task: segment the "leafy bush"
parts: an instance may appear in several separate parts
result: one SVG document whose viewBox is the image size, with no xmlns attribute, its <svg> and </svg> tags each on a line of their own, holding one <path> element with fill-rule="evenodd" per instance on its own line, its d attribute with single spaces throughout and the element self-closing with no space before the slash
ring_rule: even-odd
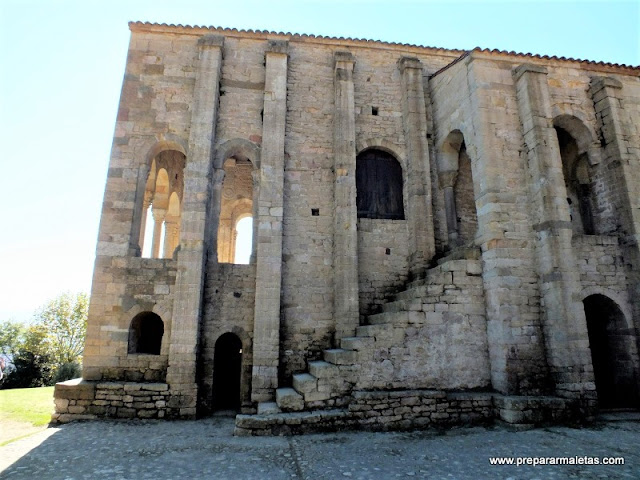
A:
<svg viewBox="0 0 640 480">
<path fill-rule="evenodd" d="M 82 369 L 81 365 L 75 362 L 69 362 L 60 366 L 56 371 L 54 377 L 54 383 L 62 382 L 68 380 L 81 377 L 82 373 Z"/>
</svg>

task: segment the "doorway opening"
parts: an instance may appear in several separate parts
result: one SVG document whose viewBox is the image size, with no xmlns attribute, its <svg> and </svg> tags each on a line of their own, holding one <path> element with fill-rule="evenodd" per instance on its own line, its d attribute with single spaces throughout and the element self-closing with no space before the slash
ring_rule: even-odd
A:
<svg viewBox="0 0 640 480">
<path fill-rule="evenodd" d="M 240 396 L 242 353 L 242 343 L 238 336 L 229 332 L 220 336 L 215 344 L 213 382 L 213 410 L 238 410 L 240 407 Z"/>
<path fill-rule="evenodd" d="M 627 328 L 624 315 L 616 303 L 604 295 L 597 294 L 586 297 L 583 301 L 586 318 L 597 394 L 600 407 L 605 409 L 620 408 L 628 408 L 637 406 L 637 394 L 635 386 L 635 375 L 633 362 L 629 352 L 634 340 L 631 330 Z"/>
</svg>

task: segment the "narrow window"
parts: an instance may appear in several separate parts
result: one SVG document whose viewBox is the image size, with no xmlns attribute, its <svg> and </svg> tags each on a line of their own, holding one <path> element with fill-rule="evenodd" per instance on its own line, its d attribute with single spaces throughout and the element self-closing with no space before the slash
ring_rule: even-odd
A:
<svg viewBox="0 0 640 480">
<path fill-rule="evenodd" d="M 249 264 L 252 248 L 253 221 L 251 217 L 244 217 L 237 222 L 236 227 L 236 238 L 235 255 L 234 264 Z"/>
</svg>

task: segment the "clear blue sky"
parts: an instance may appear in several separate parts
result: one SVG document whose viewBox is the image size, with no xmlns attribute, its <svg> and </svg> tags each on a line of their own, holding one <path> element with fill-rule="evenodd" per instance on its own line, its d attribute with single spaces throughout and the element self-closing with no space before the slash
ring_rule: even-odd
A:
<svg viewBox="0 0 640 480">
<path fill-rule="evenodd" d="M 374 39 L 467 50 L 476 46 L 639 65 L 640 61 L 640 0 L 629 1 L 531 2 L 509 1 L 448 2 L 424 1 L 277 1 L 114 0 L 108 1 L 0 0 L 0 138 L 3 148 L 0 158 L 2 177 L 0 192 L 0 321 L 11 318 L 25 320 L 41 305 L 64 290 L 89 291 L 102 197 L 129 37 L 128 20 L 258 29 Z"/>
</svg>

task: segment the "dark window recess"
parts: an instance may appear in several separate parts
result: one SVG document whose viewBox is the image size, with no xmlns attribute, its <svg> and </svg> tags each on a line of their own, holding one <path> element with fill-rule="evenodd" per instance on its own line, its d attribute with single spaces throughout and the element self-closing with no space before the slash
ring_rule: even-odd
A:
<svg viewBox="0 0 640 480">
<path fill-rule="evenodd" d="M 319 216 L 319 209 L 317 208 L 312 208 L 311 211 L 312 216 Z"/>
<path fill-rule="evenodd" d="M 378 107 L 372 107 L 372 115 L 374 116 L 378 116 L 379 112 L 379 111 Z"/>
<path fill-rule="evenodd" d="M 587 235 L 595 235 L 595 228 L 591 206 L 590 197 L 591 199 L 591 189 L 589 184 L 582 184 L 577 186 L 580 213 L 582 218 L 584 233 Z"/>
<path fill-rule="evenodd" d="M 132 319 L 129 331 L 129 336 L 128 353 L 137 353 L 159 355 L 161 350 L 161 344 L 164 331 L 164 325 L 162 320 L 157 314 L 150 312 L 142 312 Z"/>
<path fill-rule="evenodd" d="M 391 250 L 390 248 L 386 248 L 385 253 L 386 255 L 390 255 L 391 254 Z"/>
<path fill-rule="evenodd" d="M 398 161 L 391 155 L 385 152 L 377 150 L 368 150 L 357 156 L 356 163 L 357 211 L 358 218 L 387 219 L 399 220 L 404 218 L 402 168 Z"/>
</svg>

